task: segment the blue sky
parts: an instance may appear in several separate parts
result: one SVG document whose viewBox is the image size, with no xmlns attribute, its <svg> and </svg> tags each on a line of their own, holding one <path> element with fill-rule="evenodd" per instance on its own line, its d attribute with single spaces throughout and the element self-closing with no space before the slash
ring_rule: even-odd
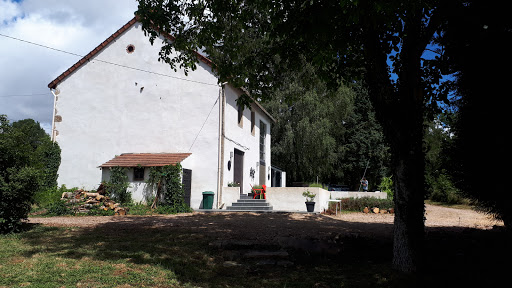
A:
<svg viewBox="0 0 512 288">
<path fill-rule="evenodd" d="M 0 0 L 0 35 L 0 51 L 0 114 L 6 114 L 11 121 L 29 118 L 39 121 L 45 130 L 49 131 L 51 124 L 53 97 L 47 85 L 55 78 L 80 59 L 79 57 L 48 49 L 10 38 L 11 37 L 82 55 L 88 53 L 123 25 L 132 19 L 137 8 L 137 2 L 133 0 L 17 0 Z"/>
</svg>

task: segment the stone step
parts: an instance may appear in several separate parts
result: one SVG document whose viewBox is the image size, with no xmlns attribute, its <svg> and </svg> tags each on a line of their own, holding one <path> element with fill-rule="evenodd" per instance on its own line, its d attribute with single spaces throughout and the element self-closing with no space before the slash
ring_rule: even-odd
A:
<svg viewBox="0 0 512 288">
<path fill-rule="evenodd" d="M 264 199 L 238 199 L 236 203 L 266 203 L 266 200 Z"/>
<path fill-rule="evenodd" d="M 233 205 L 231 206 L 249 206 L 260 207 L 270 206 L 270 203 L 264 202 L 236 202 L 231 204 Z"/>
<path fill-rule="evenodd" d="M 271 206 L 227 206 L 226 209 L 230 211 L 269 211 L 273 210 L 273 207 Z"/>
<path fill-rule="evenodd" d="M 255 212 L 262 211 L 272 211 L 273 209 L 268 202 L 264 199 L 253 199 L 252 196 L 249 196 L 245 194 L 241 194 L 240 199 L 236 200 L 238 201 L 234 203 L 233 202 L 231 206 L 227 206 L 225 210 L 234 211 L 251 211 Z"/>
</svg>

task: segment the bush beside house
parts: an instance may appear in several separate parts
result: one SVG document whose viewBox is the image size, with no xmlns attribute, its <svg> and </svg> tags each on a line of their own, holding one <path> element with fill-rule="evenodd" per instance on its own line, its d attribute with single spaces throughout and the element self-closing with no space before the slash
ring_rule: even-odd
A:
<svg viewBox="0 0 512 288">
<path fill-rule="evenodd" d="M 21 221 L 27 217 L 33 203 L 35 194 L 46 190 L 56 185 L 57 172 L 60 162 L 60 148 L 56 143 L 52 143 L 49 137 L 40 126 L 38 122 L 31 119 L 20 120 L 11 124 L 5 115 L 0 115 L 0 233 L 15 232 L 21 230 Z"/>
</svg>

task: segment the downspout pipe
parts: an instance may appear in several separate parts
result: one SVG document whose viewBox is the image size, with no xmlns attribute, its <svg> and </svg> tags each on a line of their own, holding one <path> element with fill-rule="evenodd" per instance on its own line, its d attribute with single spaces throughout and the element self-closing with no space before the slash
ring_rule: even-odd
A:
<svg viewBox="0 0 512 288">
<path fill-rule="evenodd" d="M 53 105 L 52 120 L 51 138 L 52 142 L 54 142 L 56 141 L 55 128 L 55 122 L 56 108 L 56 104 L 57 98 L 58 90 L 54 89 L 50 89 L 50 90 L 54 97 Z"/>
<path fill-rule="evenodd" d="M 221 83 L 219 91 L 219 99 L 220 97 L 219 106 L 219 129 L 218 134 L 219 132 L 218 145 L 219 149 L 218 154 L 218 175 L 217 192 L 218 190 L 217 197 L 217 209 L 222 209 L 224 205 L 222 201 L 223 191 L 224 167 L 224 143 L 225 121 L 225 83 Z"/>
</svg>

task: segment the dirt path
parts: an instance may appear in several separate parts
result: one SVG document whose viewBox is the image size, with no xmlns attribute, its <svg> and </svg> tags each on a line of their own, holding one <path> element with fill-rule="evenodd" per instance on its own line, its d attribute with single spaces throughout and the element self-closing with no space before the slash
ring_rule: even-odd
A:
<svg viewBox="0 0 512 288">
<path fill-rule="evenodd" d="M 348 233 L 389 236 L 392 231 L 394 214 L 380 214 L 346 213 L 336 215 L 328 215 L 289 213 L 202 213 L 195 212 L 176 215 L 148 216 L 110 216 L 64 217 L 38 218 L 34 217 L 29 218 L 29 223 L 38 223 L 49 226 L 74 227 L 87 227 L 108 226 L 126 229 L 137 226 L 152 227 L 183 227 L 211 233 L 228 234 L 232 237 L 261 238 L 271 238 L 283 235 L 290 236 L 315 237 L 321 234 L 340 233 Z M 458 209 L 426 205 L 426 227 L 462 227 L 482 229 L 491 229 L 494 225 L 503 226 L 503 222 L 490 219 L 487 215 L 466 209 Z"/>
</svg>

